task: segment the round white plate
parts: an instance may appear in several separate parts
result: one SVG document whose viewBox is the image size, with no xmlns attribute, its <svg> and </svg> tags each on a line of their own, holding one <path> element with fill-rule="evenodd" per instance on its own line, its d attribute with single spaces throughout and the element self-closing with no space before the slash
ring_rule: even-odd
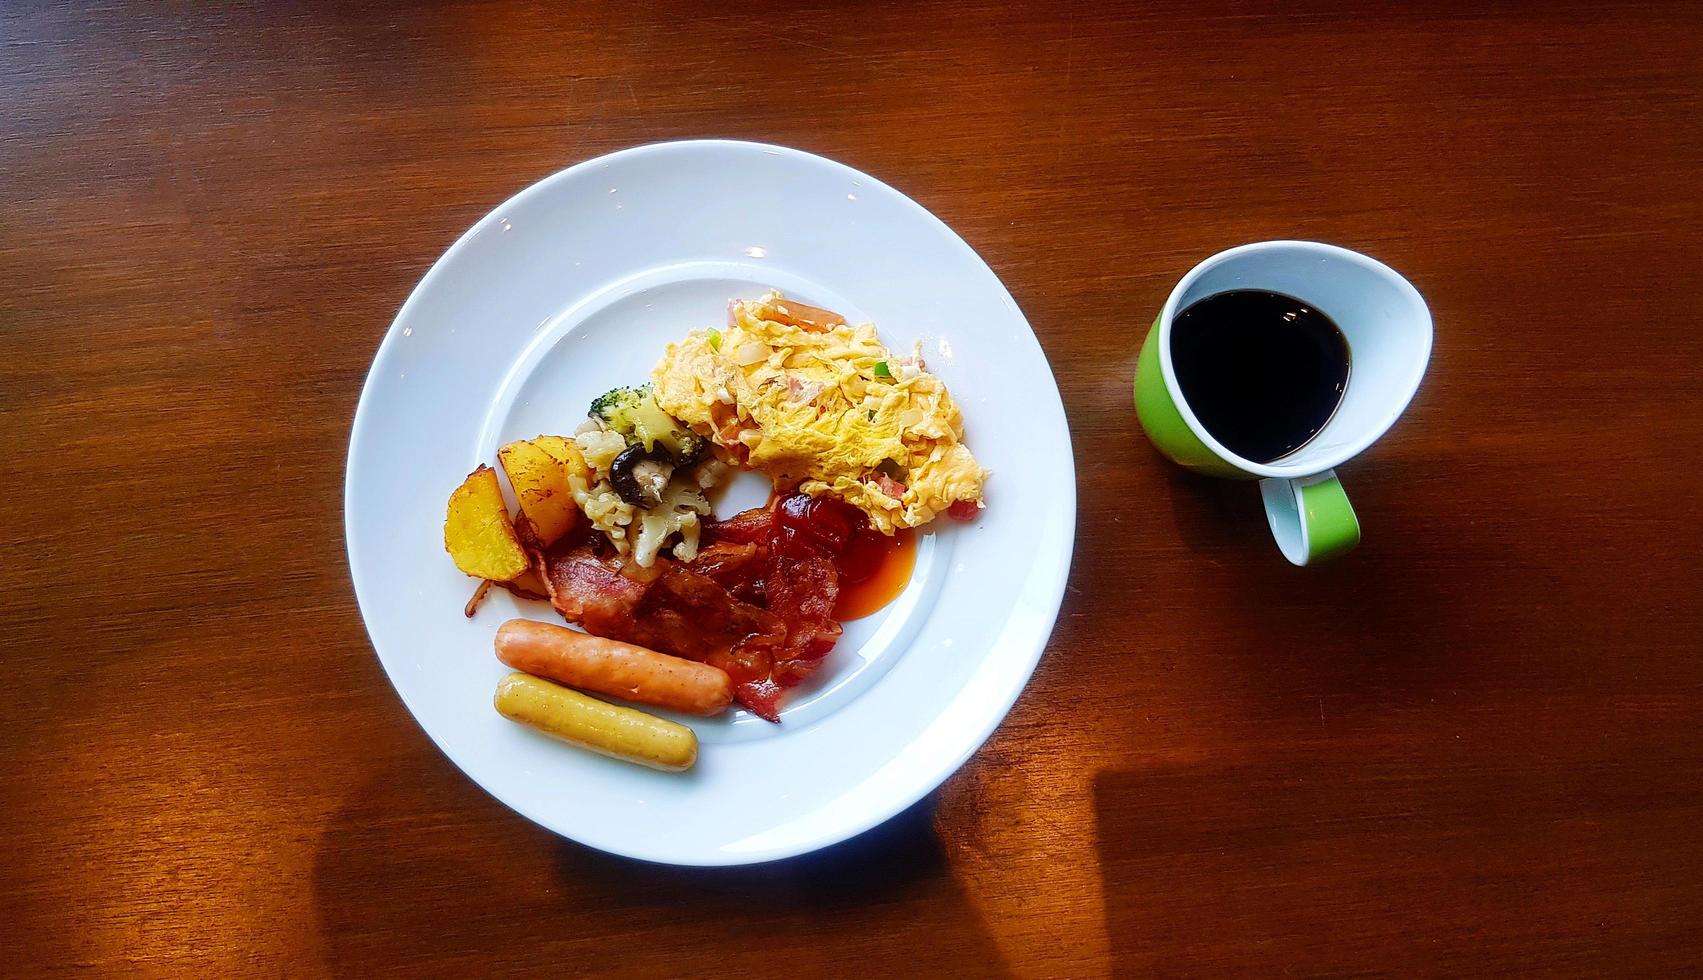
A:
<svg viewBox="0 0 1703 980">
<path fill-rule="evenodd" d="M 945 225 L 899 192 L 855 170 L 800 151 L 743 142 L 695 141 L 642 146 L 582 163 L 527 188 L 478 222 L 434 265 L 404 305 L 378 351 L 355 415 L 346 480 L 346 537 L 357 600 L 383 666 L 412 714 L 452 761 L 498 799 L 543 826 L 595 848 L 651 861 L 691 865 L 739 865 L 795 855 L 846 839 L 902 811 L 950 775 L 991 734 L 1033 671 L 1058 613 L 1074 540 L 1075 476 L 1067 423 L 1048 364 L 1024 317 L 990 269 Z M 790 695 L 778 727 L 741 712 L 691 723 L 703 743 L 696 768 L 676 776 L 612 761 L 545 738 L 499 717 L 490 702 L 505 669 L 491 653 L 494 630 L 512 615 L 557 621 L 551 608 L 494 591 L 471 621 L 461 614 L 474 583 L 454 568 L 441 543 L 446 499 L 458 482 L 507 440 L 574 430 L 593 397 L 612 386 L 643 382 L 667 343 L 693 328 L 723 323 L 729 297 L 754 297 L 769 287 L 858 321 L 874 320 L 887 346 L 903 352 L 920 340 L 929 368 L 944 379 L 964 411 L 967 443 L 990 473 L 986 508 L 972 524 L 938 520 L 921 542 L 917 572 L 905 593 L 886 610 L 852 624 L 813 682 Z M 763 495 L 760 484 L 722 503 L 721 516 Z"/>
</svg>

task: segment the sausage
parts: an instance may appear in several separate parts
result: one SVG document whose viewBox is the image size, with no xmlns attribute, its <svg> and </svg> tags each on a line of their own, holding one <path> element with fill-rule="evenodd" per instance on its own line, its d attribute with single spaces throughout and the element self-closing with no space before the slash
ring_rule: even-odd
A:
<svg viewBox="0 0 1703 980">
<path fill-rule="evenodd" d="M 542 679 L 516 671 L 499 682 L 493 704 L 504 717 L 571 744 L 614 758 L 669 772 L 685 771 L 696 762 L 697 738 L 690 728 L 633 709 L 610 704 Z"/>
<path fill-rule="evenodd" d="M 495 652 L 501 662 L 514 669 L 557 681 L 568 686 L 693 715 L 708 716 L 723 712 L 733 700 L 733 686 L 727 674 L 718 668 L 614 640 L 594 636 L 550 624 L 514 618 L 502 625 L 495 636 Z"/>
</svg>

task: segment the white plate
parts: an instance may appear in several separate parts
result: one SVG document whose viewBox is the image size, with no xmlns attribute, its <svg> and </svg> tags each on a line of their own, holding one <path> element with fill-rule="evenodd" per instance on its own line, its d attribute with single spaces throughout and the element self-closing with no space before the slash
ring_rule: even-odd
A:
<svg viewBox="0 0 1703 980">
<path fill-rule="evenodd" d="M 356 596 L 384 668 L 414 717 L 455 764 L 501 801 L 543 826 L 595 848 L 650 861 L 692 865 L 744 864 L 796 855 L 848 838 L 902 811 L 950 775 L 989 736 L 1029 678 L 1053 626 L 1069 567 L 1076 509 L 1073 458 L 1061 400 L 1036 337 L 995 275 L 954 232 L 901 193 L 852 169 L 799 151 L 742 142 L 694 141 L 638 147 L 576 165 L 524 190 L 477 223 L 434 265 L 402 308 L 378 351 L 355 416 L 346 481 L 346 536 Z M 858 321 L 872 319 L 890 348 L 905 350 L 921 339 L 929 367 L 946 381 L 964 411 L 967 443 L 991 473 L 983 515 L 967 526 L 942 519 L 923 540 L 914 581 L 889 609 L 853 624 L 812 683 L 790 695 L 778 727 L 745 714 L 692 723 L 703 744 L 695 770 L 675 776 L 615 762 L 554 742 L 502 719 L 490 703 L 504 670 L 491 653 L 494 630 L 511 615 L 556 619 L 549 607 L 494 591 L 472 621 L 460 612 L 473 587 L 444 554 L 441 529 L 449 490 L 507 440 L 574 430 L 596 393 L 644 380 L 666 344 L 692 328 L 722 323 L 729 296 L 754 297 L 770 286 Z"/>
</svg>

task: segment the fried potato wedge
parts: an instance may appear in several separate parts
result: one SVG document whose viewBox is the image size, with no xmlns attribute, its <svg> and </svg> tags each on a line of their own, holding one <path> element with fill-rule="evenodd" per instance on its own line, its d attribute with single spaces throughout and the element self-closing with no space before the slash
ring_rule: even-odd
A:
<svg viewBox="0 0 1703 980">
<path fill-rule="evenodd" d="M 468 575 L 498 582 L 511 581 L 530 569 L 530 560 L 517 535 L 505 504 L 495 470 L 482 464 L 450 495 L 444 529 L 445 546 L 458 568 Z"/>
<path fill-rule="evenodd" d="M 529 570 L 510 582 L 497 583 L 518 598 L 547 601 L 546 586 L 535 571 Z"/>
<path fill-rule="evenodd" d="M 576 469 L 589 473 L 589 468 L 577 444 L 572 438 L 556 435 L 540 435 L 531 441 L 544 449 L 570 469 Z"/>
<path fill-rule="evenodd" d="M 572 494 L 568 479 L 570 471 L 583 472 L 587 466 L 576 444 L 561 436 L 540 436 L 536 439 L 512 442 L 499 449 L 498 458 L 515 492 L 522 513 L 521 533 L 533 547 L 546 548 L 574 529 L 581 516 Z"/>
<path fill-rule="evenodd" d="M 481 580 L 478 587 L 464 607 L 464 615 L 471 620 L 493 585 L 505 589 L 517 598 L 529 600 L 548 601 L 546 587 L 535 571 L 529 569 L 514 580 L 506 582 L 494 582 L 490 580 Z"/>
</svg>

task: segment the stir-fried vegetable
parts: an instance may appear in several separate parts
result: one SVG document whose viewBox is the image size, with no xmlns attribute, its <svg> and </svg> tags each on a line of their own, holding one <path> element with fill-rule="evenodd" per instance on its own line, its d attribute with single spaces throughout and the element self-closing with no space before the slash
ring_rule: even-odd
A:
<svg viewBox="0 0 1703 980">
<path fill-rule="evenodd" d="M 706 441 L 662 410 L 656 403 L 651 384 L 640 386 L 613 389 L 593 401 L 589 414 L 600 419 L 612 430 L 622 435 L 630 446 L 642 446 L 647 454 L 666 455 L 675 466 L 688 466 L 700 459 L 707 448 Z"/>
</svg>

